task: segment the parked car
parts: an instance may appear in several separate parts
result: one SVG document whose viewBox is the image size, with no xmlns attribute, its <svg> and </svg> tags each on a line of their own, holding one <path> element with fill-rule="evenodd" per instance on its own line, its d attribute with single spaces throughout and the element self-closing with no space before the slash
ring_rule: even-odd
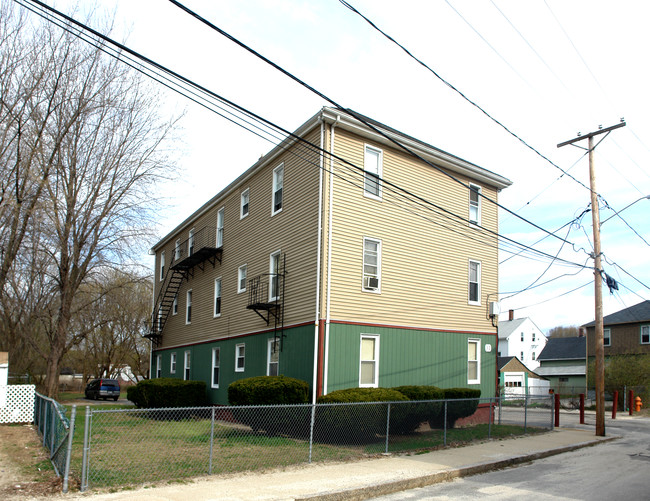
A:
<svg viewBox="0 0 650 501">
<path fill-rule="evenodd" d="M 120 389 L 119 382 L 114 379 L 94 379 L 85 387 L 85 398 L 98 400 L 100 398 L 104 399 L 113 398 L 116 402 L 120 395 Z"/>
</svg>

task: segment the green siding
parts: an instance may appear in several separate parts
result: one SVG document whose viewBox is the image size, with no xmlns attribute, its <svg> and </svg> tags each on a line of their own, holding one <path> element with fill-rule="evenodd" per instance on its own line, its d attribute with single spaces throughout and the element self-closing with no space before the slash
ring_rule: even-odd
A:
<svg viewBox="0 0 650 501">
<path fill-rule="evenodd" d="M 155 375 L 156 355 L 162 354 L 162 377 L 174 377 L 182 379 L 183 371 L 184 351 L 191 351 L 191 380 L 204 380 L 208 389 L 208 397 L 211 404 L 228 405 L 227 388 L 235 380 L 267 374 L 267 354 L 268 340 L 273 338 L 273 332 L 246 336 L 185 347 L 163 350 L 158 350 L 153 353 L 153 367 Z M 308 325 L 284 330 L 285 337 L 279 359 L 279 373 L 305 381 L 311 385 L 313 377 L 314 325 Z M 211 389 L 212 349 L 220 347 L 220 380 L 218 389 Z M 235 373 L 235 345 L 245 343 L 245 371 Z M 177 367 L 175 375 L 170 373 L 170 359 L 173 352 L 177 353 Z"/>
<path fill-rule="evenodd" d="M 496 340 L 494 335 L 441 332 L 396 328 L 376 327 L 342 324 L 331 324 L 329 335 L 329 351 L 327 385 L 326 392 L 358 386 L 359 376 L 360 334 L 370 334 L 379 335 L 379 373 L 378 386 L 383 387 L 391 387 L 409 384 L 422 385 L 434 385 L 442 388 L 457 387 L 479 388 L 483 396 L 494 396 L 496 389 Z M 480 364 L 480 385 L 468 384 L 467 363 L 468 339 L 479 339 L 481 343 Z M 491 352 L 485 352 L 486 343 L 493 347 Z"/>
</svg>

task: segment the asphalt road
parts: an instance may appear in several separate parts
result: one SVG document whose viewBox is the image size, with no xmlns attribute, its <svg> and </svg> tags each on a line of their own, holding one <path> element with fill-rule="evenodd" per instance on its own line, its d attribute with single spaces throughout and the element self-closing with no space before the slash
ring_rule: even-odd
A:
<svg viewBox="0 0 650 501">
<path fill-rule="evenodd" d="M 617 440 L 536 461 L 520 466 L 399 493 L 374 499 L 387 501 L 418 500 L 518 500 L 526 499 L 545 500 L 587 500 L 592 501 L 618 499 L 650 500 L 650 418 L 636 418 L 619 417 L 616 421 L 606 419 L 606 435 L 619 436 Z M 595 429 L 595 415 L 587 415 L 586 426 L 579 426 L 577 416 L 569 416 L 562 414 L 561 426 Z"/>
</svg>

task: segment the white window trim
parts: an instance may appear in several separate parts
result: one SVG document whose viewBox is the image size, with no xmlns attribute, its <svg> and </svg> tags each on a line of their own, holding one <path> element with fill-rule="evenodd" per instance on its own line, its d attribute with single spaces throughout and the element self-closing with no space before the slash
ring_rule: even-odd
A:
<svg viewBox="0 0 650 501">
<path fill-rule="evenodd" d="M 245 370 L 245 343 L 240 343 L 235 345 L 235 372 L 244 372 Z M 240 347 L 244 348 L 244 356 L 240 358 L 242 358 L 244 362 L 243 367 L 239 368 L 238 366 L 239 352 Z"/>
<path fill-rule="evenodd" d="M 603 346 L 611 346 L 611 329 L 609 328 L 604 328 L 603 331 Z M 608 334 L 609 332 L 609 336 L 605 336 L 606 331 Z M 609 339 L 609 343 L 604 342 L 608 339 Z"/>
<path fill-rule="evenodd" d="M 270 338 L 267 342 L 267 365 L 266 374 L 267 376 L 271 375 L 270 372 L 271 356 L 272 344 L 275 342 L 279 344 L 279 340 L 275 338 Z M 278 356 L 278 360 L 277 364 L 278 366 L 277 375 L 281 374 L 280 373 L 279 370 L 279 353 Z M 278 349 L 279 351 L 279 346 Z"/>
<path fill-rule="evenodd" d="M 216 239 L 216 247 L 219 248 L 223 246 L 223 232 L 225 221 L 225 207 L 221 207 L 217 212 L 217 216 Z"/>
<path fill-rule="evenodd" d="M 165 277 L 164 275 L 165 271 L 165 251 L 163 250 L 160 255 L 160 268 L 159 281 L 163 281 Z"/>
<path fill-rule="evenodd" d="M 195 237 L 194 239 L 195 228 L 193 228 L 189 230 L 188 239 L 188 257 L 192 255 L 194 253 L 194 249 Z"/>
<path fill-rule="evenodd" d="M 175 243 L 174 254 L 174 260 L 176 261 L 180 259 L 181 257 L 181 240 L 179 239 L 177 239 Z"/>
<path fill-rule="evenodd" d="M 245 265 L 241 265 L 238 269 L 237 278 L 237 294 L 241 293 L 246 292 L 247 269 L 247 264 L 243 264 Z M 241 287 L 242 275 L 242 269 L 245 273 L 244 282 L 244 286 L 243 288 Z"/>
<path fill-rule="evenodd" d="M 183 377 L 183 380 L 189 380 L 191 376 L 191 351 L 187 349 L 184 353 Z M 186 373 L 190 373 L 189 375 Z"/>
<path fill-rule="evenodd" d="M 468 196 L 469 198 L 469 210 L 468 219 L 470 223 L 481 227 L 482 210 L 481 195 L 482 191 L 482 187 L 478 185 L 470 183 L 469 186 L 470 188 Z M 471 195 L 472 189 L 474 189 L 478 194 L 477 210 L 477 214 L 476 221 L 473 221 L 471 215 L 471 206 L 472 208 Z"/>
<path fill-rule="evenodd" d="M 217 284 L 219 284 L 219 295 L 218 297 L 222 299 L 223 295 L 222 292 L 222 278 L 218 276 L 215 280 L 214 292 L 213 311 L 213 318 L 217 318 L 221 316 L 222 302 L 224 301 L 221 301 L 219 314 L 216 312 L 217 294 Z"/>
<path fill-rule="evenodd" d="M 481 305 L 481 270 L 482 266 L 480 261 L 474 260 L 469 260 L 468 265 L 468 281 L 467 283 L 468 287 L 467 291 L 468 295 L 468 305 Z M 478 264 L 477 273 L 478 284 L 478 288 L 477 292 L 478 300 L 474 301 L 470 299 L 470 292 L 471 264 L 473 263 Z"/>
<path fill-rule="evenodd" d="M 376 200 L 382 200 L 383 190 L 383 150 L 382 150 L 371 145 L 365 144 L 364 147 L 364 168 L 363 187 L 364 197 L 369 198 Z M 378 153 L 378 171 L 376 175 L 378 176 L 378 195 L 375 195 L 366 191 L 365 183 L 366 181 L 366 172 L 370 172 L 366 170 L 366 151 L 371 150 Z"/>
<path fill-rule="evenodd" d="M 170 356 L 170 374 L 175 374 L 176 372 L 176 365 L 177 361 L 176 359 L 177 355 L 176 352 L 172 352 Z"/>
<path fill-rule="evenodd" d="M 186 325 L 192 324 L 191 323 L 191 317 L 192 295 L 192 289 L 191 289 L 186 292 L 186 302 L 185 321 Z"/>
<path fill-rule="evenodd" d="M 284 162 L 273 169 L 272 180 L 272 199 L 271 204 L 272 212 L 271 214 L 272 216 L 283 211 L 285 198 L 284 182 L 285 173 L 284 172 Z M 276 181 L 276 171 L 282 169 L 282 205 L 279 210 L 275 210 L 275 194 L 277 190 Z"/>
<path fill-rule="evenodd" d="M 277 256 L 278 258 L 278 269 L 280 265 L 279 261 L 281 254 L 281 249 L 271 253 L 269 257 L 269 291 L 268 289 L 269 297 L 269 302 L 277 301 L 278 297 L 272 295 L 273 283 L 273 279 L 275 278 L 277 282 L 277 288 L 279 293 L 279 279 L 277 275 L 278 270 L 273 270 L 274 257 Z"/>
<path fill-rule="evenodd" d="M 378 387 L 379 363 L 379 355 L 380 351 L 379 347 L 380 337 L 379 335 L 367 334 L 361 334 L 360 338 L 359 351 L 359 387 Z M 362 374 L 362 363 L 363 361 L 361 357 L 363 340 L 370 338 L 375 340 L 374 367 L 374 383 L 370 384 L 362 384 L 361 380 Z"/>
<path fill-rule="evenodd" d="M 382 250 L 382 240 L 380 239 L 369 237 L 363 237 L 362 260 L 362 292 L 372 293 L 377 294 L 381 294 L 382 276 L 381 278 Z M 370 241 L 374 242 L 378 244 L 377 259 L 377 273 L 378 287 L 375 289 L 370 288 L 366 288 L 365 260 L 365 251 L 366 241 Z"/>
<path fill-rule="evenodd" d="M 647 325 L 641 325 L 640 328 L 640 336 L 639 341 L 640 339 L 640 344 L 644 345 L 646 344 L 650 344 L 650 325 L 646 324 Z M 643 339 L 643 329 L 645 326 L 648 330 L 649 341 L 648 342 L 644 342 Z"/>
<path fill-rule="evenodd" d="M 162 355 L 158 354 L 156 357 L 156 376 L 157 378 L 161 378 L 162 374 Z"/>
<path fill-rule="evenodd" d="M 481 343 L 480 339 L 468 339 L 467 350 L 467 379 L 468 377 L 467 384 L 480 384 L 481 374 Z M 469 355 L 469 350 L 468 348 L 470 343 L 474 343 L 477 345 L 476 348 L 477 358 L 476 362 L 477 366 L 477 379 L 469 379 L 469 362 L 470 364 Z"/>
<path fill-rule="evenodd" d="M 174 298 L 172 305 L 172 315 L 174 316 L 178 314 L 178 297 L 177 294 Z"/>
<path fill-rule="evenodd" d="M 219 369 L 219 380 L 220 378 L 221 373 L 220 366 L 220 347 L 216 347 L 212 349 L 212 355 L 211 378 L 211 388 L 218 389 L 219 387 L 219 382 L 218 380 L 215 384 L 214 377 L 214 369 L 217 368 Z M 219 353 L 219 365 L 215 365 L 215 353 Z"/>
<path fill-rule="evenodd" d="M 241 192 L 240 197 L 240 220 L 243 219 L 249 215 L 250 211 L 250 190 L 251 189 L 247 188 L 245 190 Z M 245 195 L 247 198 L 247 211 L 244 215 L 244 199 Z"/>
</svg>

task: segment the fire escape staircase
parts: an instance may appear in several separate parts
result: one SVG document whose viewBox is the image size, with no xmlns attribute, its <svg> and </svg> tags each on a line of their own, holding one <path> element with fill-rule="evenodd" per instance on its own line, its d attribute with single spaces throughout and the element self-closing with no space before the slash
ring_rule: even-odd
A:
<svg viewBox="0 0 650 501">
<path fill-rule="evenodd" d="M 261 274 L 249 280 L 247 286 L 249 294 L 247 309 L 253 310 L 258 315 L 266 322 L 267 326 L 273 321 L 275 339 L 280 341 L 280 350 L 282 352 L 284 336 L 284 316 L 285 294 L 286 262 L 286 258 L 284 254 L 278 256 L 275 265 L 275 273 Z"/>
<path fill-rule="evenodd" d="M 215 228 L 205 227 L 193 233 L 183 242 L 178 242 L 174 250 L 173 262 L 166 272 L 157 296 L 147 333 L 144 337 L 150 339 L 156 347 L 160 344 L 164 326 L 173 308 L 174 302 L 183 281 L 194 277 L 194 272 L 197 267 L 203 271 L 208 262 L 215 268 L 217 262 L 222 263 L 222 247 L 217 247 L 215 243 Z"/>
</svg>

